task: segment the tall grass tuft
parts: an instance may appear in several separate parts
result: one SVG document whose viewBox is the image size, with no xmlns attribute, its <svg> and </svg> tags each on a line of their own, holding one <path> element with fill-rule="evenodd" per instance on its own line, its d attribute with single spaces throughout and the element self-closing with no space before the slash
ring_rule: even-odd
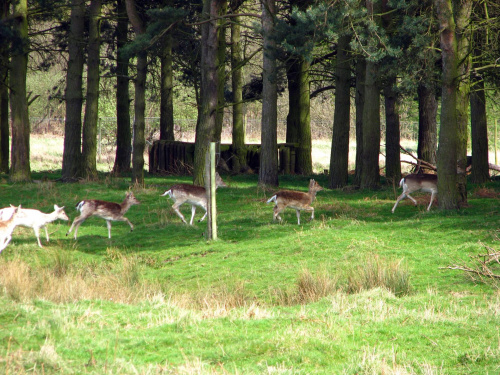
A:
<svg viewBox="0 0 500 375">
<path fill-rule="evenodd" d="M 402 260 L 396 261 L 390 261 L 375 255 L 371 255 L 366 257 L 366 263 L 360 265 L 348 272 L 347 277 L 346 293 L 357 293 L 363 290 L 368 290 L 379 287 L 385 288 L 389 290 L 397 296 L 402 296 L 409 295 L 413 289 L 410 281 L 411 276 L 407 267 Z"/>
<path fill-rule="evenodd" d="M 338 283 L 339 279 L 337 275 L 333 277 L 325 270 L 320 271 L 314 275 L 307 269 L 302 269 L 297 280 L 297 302 L 302 304 L 316 301 L 335 292 L 338 288 Z"/>
</svg>

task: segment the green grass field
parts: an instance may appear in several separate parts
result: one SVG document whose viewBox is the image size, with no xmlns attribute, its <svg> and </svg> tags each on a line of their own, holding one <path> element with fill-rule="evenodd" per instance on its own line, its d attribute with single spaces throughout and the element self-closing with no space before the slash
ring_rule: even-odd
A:
<svg viewBox="0 0 500 375">
<path fill-rule="evenodd" d="M 185 226 L 171 208 L 173 201 L 159 195 L 176 182 L 190 182 L 190 177 L 147 177 L 144 186 L 132 188 L 141 205 L 133 206 L 126 215 L 136 227 L 132 233 L 127 223 L 114 222 L 110 241 L 104 219 L 90 218 L 80 226 L 78 240 L 64 236 L 70 223 L 58 222 L 49 225 L 50 242 L 39 248 L 31 228 L 17 228 L 8 247 L 0 255 L 0 372 L 7 374 L 213 374 L 496 374 L 500 372 L 500 294 L 494 281 L 475 282 L 462 271 L 446 269 L 451 264 L 470 264 L 472 255 L 488 253 L 487 247 L 498 250 L 500 181 L 469 187 L 469 207 L 456 212 L 425 211 L 429 195 L 420 197 L 418 208 L 405 199 L 391 215 L 396 193 L 391 185 L 377 191 L 327 190 L 318 192 L 314 222 L 304 213 L 299 227 L 293 210 L 286 210 L 282 224 L 272 222 L 272 206 L 265 203 L 272 192 L 257 188 L 257 176 L 223 176 L 230 187 L 218 190 L 218 241 L 205 241 L 206 223 Z M 44 182 L 24 185 L 9 184 L 5 176 L 0 184 L 2 207 L 12 204 L 51 212 L 54 204 L 64 205 L 71 222 L 78 214 L 74 207 L 80 200 L 93 198 L 122 202 L 131 179 L 103 176 L 99 183 L 64 184 L 51 181 L 60 175 L 56 172 L 35 172 L 33 177 Z M 306 191 L 309 177 L 280 176 L 281 187 Z M 326 188 L 327 176 L 314 176 Z M 184 205 L 182 210 L 188 219 L 191 209 Z"/>
</svg>

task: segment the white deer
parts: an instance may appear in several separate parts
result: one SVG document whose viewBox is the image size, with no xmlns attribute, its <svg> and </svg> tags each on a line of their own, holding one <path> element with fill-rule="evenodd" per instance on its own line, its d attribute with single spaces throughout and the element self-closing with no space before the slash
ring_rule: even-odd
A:
<svg viewBox="0 0 500 375">
<path fill-rule="evenodd" d="M 273 211 L 273 220 L 279 219 L 281 221 L 283 220 L 279 215 L 287 206 L 296 210 L 298 225 L 300 225 L 300 210 L 311 211 L 311 220 L 314 220 L 314 209 L 311 205 L 315 199 L 317 192 L 324 189 L 313 179 L 311 179 L 309 185 L 309 189 L 307 193 L 299 191 L 289 190 L 281 190 L 271 197 L 266 203 L 274 202 L 275 204 Z"/>
<path fill-rule="evenodd" d="M 50 223 L 58 219 L 68 221 L 68 217 L 64 211 L 64 207 L 59 207 L 54 204 L 54 211 L 49 214 L 44 213 L 38 210 L 32 209 L 19 209 L 17 216 L 17 226 L 29 227 L 33 229 L 36 236 L 39 247 L 43 247 L 40 240 L 40 229 L 44 227 L 47 241 L 49 243 L 49 236 L 47 226 Z M 0 218 L 3 220 L 10 218 L 13 213 L 15 208 L 11 206 L 12 207 L 7 207 L 0 210 Z"/>
<path fill-rule="evenodd" d="M 400 180 L 400 185 L 403 189 L 402 193 L 397 199 L 395 204 L 392 209 L 393 214 L 399 202 L 406 197 L 410 198 L 416 206 L 417 202 L 410 194 L 419 190 L 426 192 L 431 193 L 431 197 L 430 202 L 426 210 L 429 211 L 432 205 L 434 199 L 438 191 L 437 188 L 437 175 L 433 174 L 424 174 L 421 173 L 417 174 L 410 174 Z"/>
<path fill-rule="evenodd" d="M 207 196 L 205 187 L 188 184 L 175 184 L 161 196 L 168 196 L 174 200 L 172 207 L 177 214 L 186 225 L 187 223 L 185 218 L 178 208 L 183 204 L 186 203 L 191 205 L 191 214 L 190 225 L 193 225 L 194 216 L 196 211 L 196 207 L 200 207 L 205 210 L 205 215 L 197 222 L 202 222 L 207 215 Z M 216 187 L 227 187 L 227 184 L 222 179 L 218 173 L 216 173 Z"/>
<path fill-rule="evenodd" d="M 69 235 L 74 227 L 75 229 L 74 238 L 77 239 L 77 234 L 79 226 L 88 218 L 92 216 L 96 216 L 105 219 L 107 223 L 108 233 L 108 238 L 111 238 L 111 221 L 123 221 L 128 223 L 132 232 L 134 228 L 132 224 L 124 215 L 132 205 L 140 204 L 131 191 L 126 194 L 125 200 L 120 204 L 117 203 L 99 200 L 83 200 L 76 205 L 76 209 L 82 214 L 75 218 L 69 230 L 66 235 Z"/>
<path fill-rule="evenodd" d="M 21 205 L 17 207 L 12 206 L 13 210 L 11 217 L 9 219 L 0 221 L 0 252 L 7 247 L 12 237 L 12 233 L 15 228 L 17 224 L 17 216 Z"/>
</svg>

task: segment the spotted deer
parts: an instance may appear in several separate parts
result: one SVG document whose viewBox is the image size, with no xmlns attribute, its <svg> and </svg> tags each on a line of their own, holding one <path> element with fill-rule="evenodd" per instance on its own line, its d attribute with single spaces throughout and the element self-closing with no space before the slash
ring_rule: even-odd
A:
<svg viewBox="0 0 500 375">
<path fill-rule="evenodd" d="M 17 216 L 21 205 L 17 207 L 11 206 L 13 210 L 12 214 L 9 219 L 0 221 L 0 252 L 7 247 L 12 237 L 12 233 L 15 228 L 17 224 Z"/>
<path fill-rule="evenodd" d="M 132 205 L 140 204 L 131 191 L 126 194 L 125 200 L 120 204 L 117 203 L 99 200 L 83 200 L 76 205 L 76 209 L 81 212 L 80 216 L 76 217 L 66 235 L 69 235 L 74 227 L 75 229 L 74 238 L 77 239 L 77 234 L 79 226 L 88 218 L 92 216 L 96 216 L 102 218 L 107 221 L 108 234 L 108 238 L 111 238 L 111 221 L 123 221 L 128 223 L 133 232 L 134 227 L 130 221 L 124 216 Z"/>
<path fill-rule="evenodd" d="M 417 205 L 417 201 L 409 195 L 412 193 L 420 190 L 431 193 L 431 197 L 430 202 L 426 210 L 429 211 L 432 205 L 434 199 L 438 191 L 437 188 L 437 175 L 433 174 L 426 174 L 420 173 L 418 174 L 410 174 L 400 180 L 400 186 L 403 190 L 402 194 L 398 197 L 395 204 L 392 209 L 393 214 L 399 202 L 403 199 L 407 197 L 411 199 L 415 205 Z"/>
<path fill-rule="evenodd" d="M 298 221 L 298 225 L 300 225 L 300 213 L 302 210 L 311 211 L 311 220 L 314 220 L 314 209 L 311 205 L 315 199 L 317 192 L 324 189 L 313 179 L 311 179 L 309 185 L 309 189 L 307 193 L 305 192 L 289 190 L 281 190 L 271 197 L 267 202 L 268 204 L 274 201 L 275 205 L 273 211 L 273 220 L 283 221 L 279 214 L 287 207 L 295 209 Z"/>
<path fill-rule="evenodd" d="M 195 217 L 196 207 L 200 207 L 206 212 L 198 222 L 202 222 L 207 215 L 207 196 L 205 187 L 188 184 L 176 184 L 160 196 L 168 196 L 174 200 L 172 207 L 177 214 L 186 225 L 187 223 L 185 218 L 178 208 L 183 204 L 186 203 L 191 205 L 191 214 L 190 225 L 193 225 L 194 215 Z M 222 179 L 218 173 L 216 173 L 216 188 L 221 187 L 227 187 L 227 184 Z"/>
<path fill-rule="evenodd" d="M 50 223 L 56 220 L 61 220 L 68 221 L 69 219 L 64 211 L 64 207 L 60 207 L 54 204 L 54 212 L 47 214 L 35 209 L 27 209 L 25 208 L 19 209 L 17 217 L 17 226 L 29 227 L 33 229 L 36 236 L 39 247 L 43 247 L 40 240 L 40 229 L 44 227 L 47 241 L 49 243 L 49 236 L 47 226 Z M 7 207 L 0 210 L 0 218 L 4 220 L 11 217 L 15 208 L 11 206 L 12 207 Z"/>
</svg>

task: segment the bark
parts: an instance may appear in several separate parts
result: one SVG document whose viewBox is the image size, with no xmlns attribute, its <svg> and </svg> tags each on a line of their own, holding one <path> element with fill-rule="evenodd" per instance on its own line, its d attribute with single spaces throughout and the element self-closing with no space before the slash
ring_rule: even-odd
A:
<svg viewBox="0 0 500 375">
<path fill-rule="evenodd" d="M 487 119 L 486 112 L 486 100 L 484 88 L 484 82 L 481 77 L 474 77 L 474 83 L 470 98 L 471 104 L 471 132 L 472 154 L 472 164 L 471 181 L 476 184 L 481 184 L 490 180 L 489 170 L 488 149 Z"/>
<path fill-rule="evenodd" d="M 275 0 L 262 0 L 262 11 L 263 45 L 263 81 L 262 104 L 262 117 L 261 146 L 259 176 L 259 185 L 278 186 L 278 166 L 277 143 L 277 88 L 276 75 L 277 77 L 275 42 L 272 38 L 274 27 L 274 20 L 276 12 Z"/>
<path fill-rule="evenodd" d="M 125 0 L 117 0 L 117 8 L 118 22 L 116 31 L 117 53 L 117 65 L 116 69 L 117 73 L 116 99 L 117 105 L 116 111 L 117 119 L 116 148 L 116 155 L 113 169 L 113 173 L 118 174 L 131 172 L 131 155 L 132 149 L 131 144 L 132 140 L 130 118 L 130 103 L 129 80 L 129 58 L 123 53 L 123 49 L 128 41 L 128 21 L 125 4 Z"/>
<path fill-rule="evenodd" d="M 379 168 L 380 140 L 380 93 L 377 81 L 377 74 L 378 68 L 375 63 L 368 61 L 366 63 L 365 90 L 365 100 L 363 110 L 363 165 L 361 175 L 361 188 L 369 189 L 378 188 L 380 179 Z"/>
<path fill-rule="evenodd" d="M 240 32 L 239 17 L 235 17 L 231 25 L 231 58 L 232 80 L 233 103 L 232 110 L 233 121 L 232 138 L 232 144 L 234 155 L 234 160 L 232 165 L 233 171 L 237 173 L 243 170 L 247 166 L 246 157 L 245 134 L 245 125 L 244 125 L 242 96 L 243 86 L 243 60 L 240 36 Z"/>
<path fill-rule="evenodd" d="M 0 172 L 5 173 L 9 173 L 9 137 L 10 133 L 9 124 L 9 110 L 8 87 L 8 72 L 9 50 L 9 45 L 5 43 L 1 43 L 0 46 Z M 9 4 L 5 1 L 0 4 L 0 19 L 4 19 L 7 15 L 8 11 L 7 6 Z"/>
<path fill-rule="evenodd" d="M 335 99 L 335 107 L 330 165 L 329 188 L 340 188 L 347 185 L 348 179 L 349 129 L 350 131 L 350 87 L 351 69 L 349 45 L 351 39 L 350 35 L 344 35 L 339 38 L 337 45 L 336 80 Z"/>
<path fill-rule="evenodd" d="M 194 183 L 201 186 L 205 186 L 205 173 L 206 159 L 209 152 L 209 146 L 210 142 L 215 141 L 215 132 L 218 95 L 217 89 L 218 85 L 217 54 L 218 47 L 217 28 L 217 23 L 216 19 L 219 12 L 220 1 L 216 0 L 205 0 L 203 7 L 203 15 L 205 19 L 212 19 L 202 24 L 201 28 L 202 32 L 201 49 L 201 64 L 200 113 L 196 131 L 194 162 Z"/>
<path fill-rule="evenodd" d="M 144 181 L 144 161 L 145 139 L 145 88 L 147 72 L 147 53 L 143 51 L 137 55 L 137 74 L 135 82 L 135 98 L 134 109 L 135 117 L 133 127 L 134 134 L 133 141 L 132 170 L 132 183 L 142 184 Z M 127 14 L 137 36 L 144 34 L 145 30 L 144 25 L 136 9 L 134 0 L 126 0 L 126 4 Z"/>
<path fill-rule="evenodd" d="M 363 57 L 359 56 L 356 61 L 356 68 L 355 66 L 356 74 L 355 100 L 356 122 L 356 149 L 355 172 L 353 183 L 356 186 L 360 186 L 361 182 L 361 175 L 363 164 L 363 111 L 365 99 L 365 85 L 366 65 L 366 61 Z"/>
<path fill-rule="evenodd" d="M 12 130 L 11 159 L 10 180 L 13 182 L 28 182 L 31 180 L 30 159 L 30 128 L 28 110 L 28 104 L 26 92 L 26 81 L 28 57 L 29 46 L 27 14 L 27 0 L 19 0 L 13 4 L 13 13 L 17 15 L 14 30 L 15 34 L 19 37 L 20 41 L 18 45 L 13 46 L 11 54 L 10 79 L 10 99 Z"/>
<path fill-rule="evenodd" d="M 216 57 L 217 71 L 217 77 L 218 81 L 217 86 L 217 105 L 215 129 L 215 137 L 216 141 L 220 142 L 224 118 L 225 99 L 224 92 L 226 77 L 225 71 L 226 49 L 226 40 L 227 20 L 223 17 L 227 12 L 228 7 L 227 0 L 219 0 L 218 11 L 218 16 L 223 18 L 220 18 L 217 23 L 217 53 Z"/>
<path fill-rule="evenodd" d="M 466 1 L 457 2 L 454 9 L 455 13 L 458 63 L 458 77 L 460 77 L 458 84 L 457 99 L 457 116 L 458 129 L 457 162 L 458 172 L 457 179 L 460 205 L 467 205 L 467 176 L 466 172 L 467 166 L 467 155 L 468 133 L 470 94 L 470 39 L 471 35 L 469 26 L 472 7 L 472 0 L 464 0 Z"/>
<path fill-rule="evenodd" d="M 437 101 L 433 88 L 421 83 L 418 87 L 417 92 L 418 96 L 419 116 L 419 124 L 418 143 L 417 154 L 418 158 L 426 161 L 432 164 L 436 164 L 437 140 Z"/>
<path fill-rule="evenodd" d="M 100 40 L 100 26 L 101 0 L 92 0 L 90 6 L 89 33 L 87 70 L 87 93 L 83 128 L 82 143 L 82 167 L 83 177 L 90 180 L 95 180 L 97 177 L 97 167 L 96 163 L 97 149 L 98 111 L 99 89 Z"/>
<path fill-rule="evenodd" d="M 66 114 L 65 127 L 64 146 L 62 166 L 62 180 L 72 180 L 81 176 L 81 143 L 82 121 L 81 121 L 83 97 L 82 92 L 82 80 L 84 60 L 84 25 L 85 1 L 81 0 L 72 0 L 71 9 L 70 31 L 68 45 L 68 60 L 65 97 L 66 101 Z"/>
<path fill-rule="evenodd" d="M 396 89 L 396 76 L 388 78 L 388 82 L 384 88 L 385 104 L 386 130 L 386 176 L 387 180 L 397 183 L 401 180 L 400 137 L 399 99 Z"/>
<path fill-rule="evenodd" d="M 456 110 L 457 106 L 458 59 L 457 48 L 457 43 L 455 35 L 455 22 L 452 11 L 451 0 L 434 0 L 435 5 L 437 12 L 440 29 L 440 45 L 442 52 L 442 94 L 440 124 L 439 143 L 437 157 L 437 167 L 439 176 L 438 183 L 438 188 L 439 206 L 443 209 L 458 209 L 457 166 L 458 126 Z"/>
<path fill-rule="evenodd" d="M 161 56 L 161 88 L 160 111 L 160 140 L 174 140 L 174 131 L 173 86 L 173 68 L 172 64 L 173 60 L 172 51 L 172 34 L 169 32 L 164 36 L 162 45 Z"/>
</svg>

